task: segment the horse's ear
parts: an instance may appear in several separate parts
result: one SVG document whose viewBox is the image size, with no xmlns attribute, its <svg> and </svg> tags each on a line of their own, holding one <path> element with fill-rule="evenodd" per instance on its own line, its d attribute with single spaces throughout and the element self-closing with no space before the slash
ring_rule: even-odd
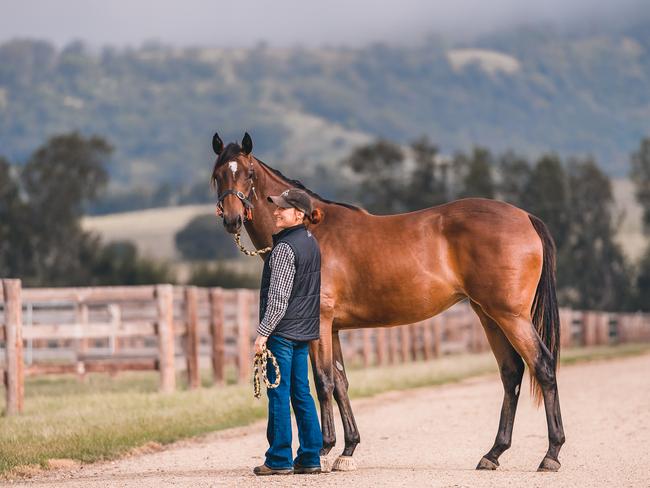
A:
<svg viewBox="0 0 650 488">
<path fill-rule="evenodd" d="M 246 155 L 250 154 L 252 152 L 253 146 L 252 140 L 250 135 L 246 132 L 242 140 L 242 144 L 241 144 L 243 151 Z"/>
<path fill-rule="evenodd" d="M 214 137 L 213 135 L 212 143 L 213 151 L 214 151 L 216 155 L 220 155 L 223 150 L 224 144 L 223 146 L 223 142 L 219 136 L 215 131 Z"/>
<path fill-rule="evenodd" d="M 323 211 L 319 208 L 315 208 L 312 212 L 310 220 L 312 224 L 317 224 L 321 222 L 323 217 Z"/>
</svg>

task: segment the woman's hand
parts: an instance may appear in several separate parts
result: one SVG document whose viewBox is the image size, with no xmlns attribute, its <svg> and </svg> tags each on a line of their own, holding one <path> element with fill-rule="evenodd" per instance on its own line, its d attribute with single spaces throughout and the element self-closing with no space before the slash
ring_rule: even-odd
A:
<svg viewBox="0 0 650 488">
<path fill-rule="evenodd" d="M 256 354 L 260 354 L 262 353 L 265 346 L 268 338 L 264 336 L 260 335 L 259 334 L 255 341 L 255 352 Z"/>
</svg>

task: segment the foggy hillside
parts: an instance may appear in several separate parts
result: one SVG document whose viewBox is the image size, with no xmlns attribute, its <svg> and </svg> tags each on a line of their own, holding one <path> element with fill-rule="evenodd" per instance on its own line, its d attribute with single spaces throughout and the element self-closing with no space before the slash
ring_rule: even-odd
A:
<svg viewBox="0 0 650 488">
<path fill-rule="evenodd" d="M 333 165 L 353 147 L 380 135 L 403 143 L 426 133 L 446 154 L 478 143 L 497 151 L 511 148 L 530 156 L 551 150 L 566 155 L 591 153 L 611 175 L 626 175 L 629 154 L 650 131 L 650 21 L 605 30 L 574 32 L 546 27 L 520 28 L 483 37 L 466 44 L 451 44 L 435 36 L 410 47 L 376 44 L 363 48 L 271 48 L 261 44 L 251 49 L 174 48 L 151 43 L 136 49 L 89 49 L 77 42 L 60 50 L 43 41 L 17 40 L 0 44 L 0 154 L 20 164 L 49 135 L 75 129 L 105 136 L 117 148 L 111 171 L 114 180 L 126 185 L 190 182 L 205 178 L 213 159 L 210 148 L 211 133 L 217 128 L 225 140 L 240 139 L 245 129 L 252 133 L 256 154 L 270 164 L 284 168 L 303 161 Z"/>
</svg>

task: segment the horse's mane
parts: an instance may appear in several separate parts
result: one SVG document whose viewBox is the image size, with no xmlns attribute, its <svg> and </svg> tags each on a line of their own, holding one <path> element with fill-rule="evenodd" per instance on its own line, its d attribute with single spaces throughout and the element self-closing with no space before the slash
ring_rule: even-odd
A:
<svg viewBox="0 0 650 488">
<path fill-rule="evenodd" d="M 311 190 L 307 188 L 298 180 L 288 178 L 284 175 L 278 170 L 271 167 L 259 159 L 256 158 L 258 162 L 275 174 L 281 178 L 289 184 L 305 191 L 311 196 L 325 203 L 339 205 L 355 211 L 363 211 L 360 207 L 350 204 L 342 202 L 338 202 L 326 199 Z"/>
<path fill-rule="evenodd" d="M 309 195 L 318 200 L 325 203 L 339 205 L 354 211 L 364 211 L 359 207 L 346 203 L 333 201 L 326 199 L 304 186 L 299 180 L 291 179 L 282 174 L 280 171 L 269 166 L 257 157 L 256 159 L 260 164 L 282 179 L 288 184 L 292 186 L 306 191 Z M 213 173 L 213 182 L 214 180 L 214 172 L 226 162 L 231 160 L 242 152 L 242 149 L 238 143 L 229 143 L 222 152 L 216 162 Z"/>
</svg>

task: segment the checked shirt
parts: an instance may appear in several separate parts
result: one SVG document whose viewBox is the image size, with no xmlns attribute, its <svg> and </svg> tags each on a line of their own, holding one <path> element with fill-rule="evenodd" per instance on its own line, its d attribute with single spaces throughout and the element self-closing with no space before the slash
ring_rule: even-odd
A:
<svg viewBox="0 0 650 488">
<path fill-rule="evenodd" d="M 286 311 L 291 293 L 296 269 L 294 252 L 289 244 L 281 242 L 273 248 L 269 257 L 269 266 L 271 270 L 270 283 L 268 291 L 268 301 L 264 316 L 257 329 L 257 333 L 263 336 L 268 337 L 273 331 L 284 315 Z"/>
</svg>

